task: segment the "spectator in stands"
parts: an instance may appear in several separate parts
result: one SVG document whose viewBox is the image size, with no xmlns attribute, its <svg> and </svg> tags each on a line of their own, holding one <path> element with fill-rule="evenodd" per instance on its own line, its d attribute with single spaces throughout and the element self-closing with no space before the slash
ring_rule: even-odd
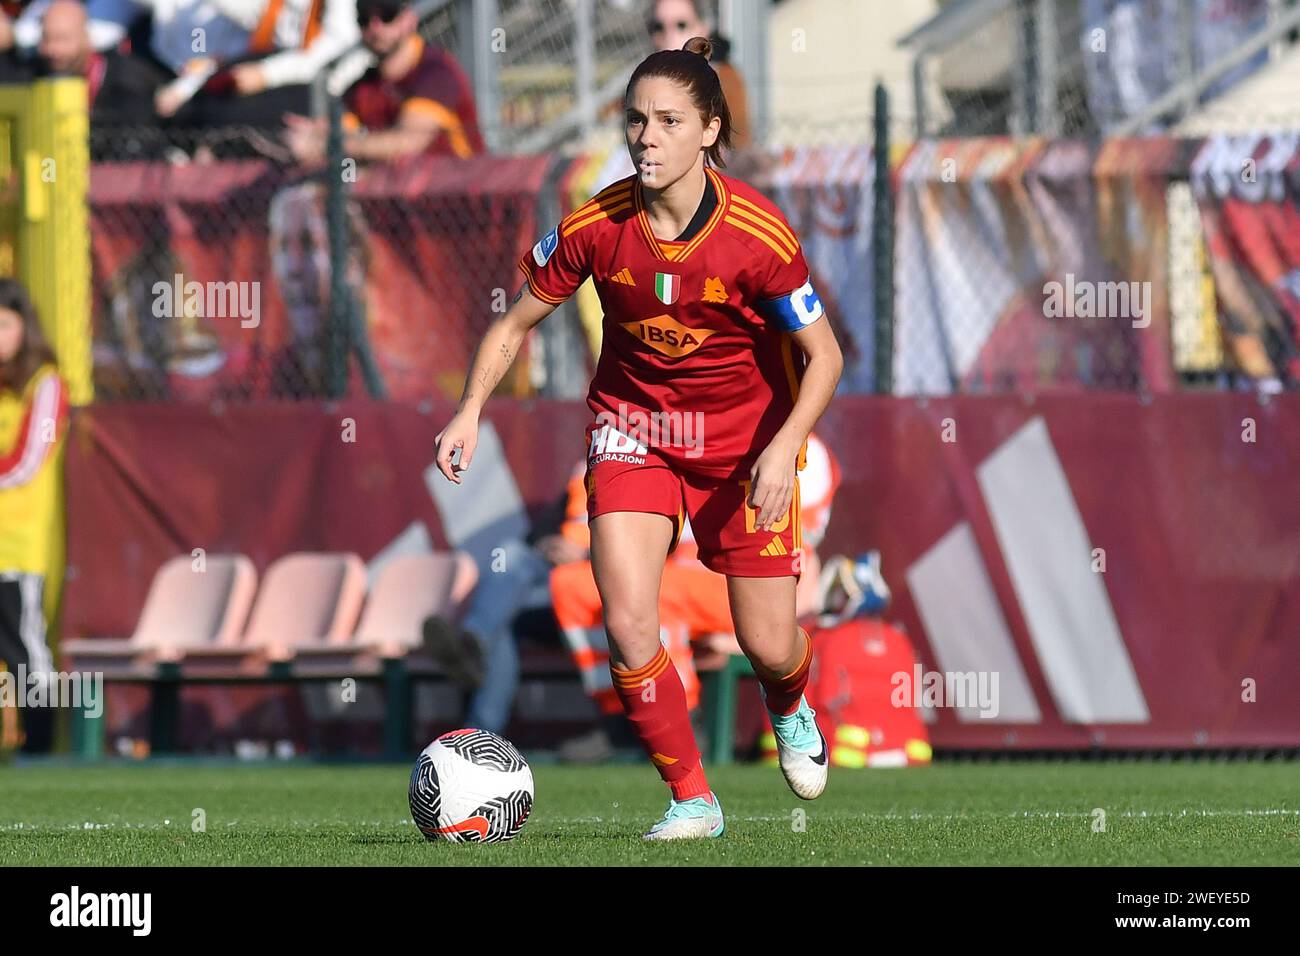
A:
<svg viewBox="0 0 1300 956">
<path fill-rule="evenodd" d="M 60 476 L 56 462 L 59 443 L 66 429 L 67 405 L 66 392 L 57 371 L 54 355 L 45 340 L 34 307 L 24 286 L 14 279 L 0 277 L 0 658 L 14 674 L 21 665 L 30 677 L 24 688 L 32 687 L 31 675 L 47 682 L 54 671 L 53 659 L 45 638 L 44 583 L 50 567 L 59 511 Z M 52 743 L 53 711 L 43 708 L 23 708 L 26 738 L 23 750 L 30 753 L 48 752 Z"/>
<path fill-rule="evenodd" d="M 656 51 L 681 50 L 686 41 L 695 36 L 708 36 L 713 44 L 713 53 L 710 62 L 718 76 L 732 119 L 732 147 L 736 152 L 745 149 L 751 142 L 746 89 L 740 73 L 729 61 L 730 41 L 714 32 L 714 25 L 703 17 L 696 0 L 656 0 L 648 24 L 648 30 Z M 620 99 L 619 110 L 621 114 L 622 104 Z"/>
<path fill-rule="evenodd" d="M 35 44 L 19 44 L 17 38 L 19 31 L 19 22 L 25 20 L 30 22 L 23 5 L 15 0 L 0 0 L 0 84 L 21 83 L 27 82 L 31 78 L 30 47 Z M 30 28 L 25 24 L 27 28 L 21 32 L 30 33 Z M 40 34 L 38 23 L 36 33 Z"/>
<path fill-rule="evenodd" d="M 86 78 L 92 125 L 129 124 L 145 126 L 155 120 L 150 103 L 157 84 L 157 72 L 136 59 L 123 56 L 114 51 L 99 53 L 92 48 L 87 28 L 87 8 L 78 0 L 53 0 L 43 5 L 42 30 L 38 45 L 38 69 L 45 75 L 81 76 Z"/>
<path fill-rule="evenodd" d="M 25 56 L 29 54 L 39 40 L 41 8 L 48 5 L 48 0 L 35 0 L 29 3 L 18 0 L 0 0 L 0 51 Z"/>
<path fill-rule="evenodd" d="M 466 158 L 486 151 L 469 82 L 453 54 L 418 35 L 418 19 L 405 0 L 357 0 L 357 19 L 362 31 L 362 41 L 375 62 L 345 93 L 347 134 L 344 154 L 365 161 L 390 161 L 425 153 Z M 288 116 L 286 143 L 299 162 L 316 163 L 324 159 L 327 125 L 324 119 Z"/>
<path fill-rule="evenodd" d="M 204 127 L 246 126 L 278 129 L 285 111 L 306 110 L 310 103 L 310 83 L 328 63 L 354 45 L 359 36 L 355 15 L 355 0 L 184 0 L 89 0 L 92 39 L 99 50 L 119 44 L 135 21 L 146 12 L 152 15 L 150 50 L 141 57 L 156 59 L 165 69 L 168 81 L 158 89 L 154 103 L 160 117 L 175 117 L 178 125 Z"/>
</svg>

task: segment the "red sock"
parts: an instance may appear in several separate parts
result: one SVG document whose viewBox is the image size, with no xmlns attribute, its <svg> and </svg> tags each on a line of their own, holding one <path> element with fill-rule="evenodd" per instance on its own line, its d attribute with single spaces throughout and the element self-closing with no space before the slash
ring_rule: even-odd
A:
<svg viewBox="0 0 1300 956">
<path fill-rule="evenodd" d="M 643 667 L 633 670 L 610 668 L 615 688 L 637 735 L 662 778 L 669 786 L 675 800 L 710 796 L 710 789 L 704 773 L 689 716 L 683 684 L 664 647 L 660 646 L 654 658 Z"/>
<path fill-rule="evenodd" d="M 790 674 L 779 678 L 769 678 L 759 675 L 759 679 L 766 693 L 766 707 L 774 714 L 785 716 L 794 712 L 797 708 L 807 684 L 812 656 L 812 640 L 803 628 L 799 626 L 798 631 L 804 642 L 804 649 L 798 665 Z"/>
</svg>

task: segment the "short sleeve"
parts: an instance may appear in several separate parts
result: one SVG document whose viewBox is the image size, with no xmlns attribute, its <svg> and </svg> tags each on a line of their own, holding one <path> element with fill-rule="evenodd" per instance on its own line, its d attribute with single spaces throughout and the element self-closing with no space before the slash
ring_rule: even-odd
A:
<svg viewBox="0 0 1300 956">
<path fill-rule="evenodd" d="M 454 109 L 464 96 L 465 90 L 463 76 L 453 65 L 446 55 L 434 57 L 427 57 L 422 63 L 416 74 L 408 84 L 409 96 L 434 102 L 450 109 Z"/>
<path fill-rule="evenodd" d="M 591 273 L 590 256 L 590 244 L 592 231 L 590 227 L 566 228 L 562 222 L 541 238 L 519 261 L 519 267 L 526 277 L 530 290 L 536 298 L 557 306 L 571 296 Z"/>
<path fill-rule="evenodd" d="M 754 311 L 770 325 L 784 332 L 793 332 L 810 325 L 824 314 L 824 309 L 812 285 L 810 273 L 801 245 L 782 219 L 783 228 L 774 243 L 769 243 L 769 252 L 756 289 Z"/>
</svg>

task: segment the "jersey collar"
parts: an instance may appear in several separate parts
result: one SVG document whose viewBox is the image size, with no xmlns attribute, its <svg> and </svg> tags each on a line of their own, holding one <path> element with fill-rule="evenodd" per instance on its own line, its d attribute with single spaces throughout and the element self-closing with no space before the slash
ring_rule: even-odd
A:
<svg viewBox="0 0 1300 956">
<path fill-rule="evenodd" d="M 728 208 L 730 196 L 719 174 L 707 165 L 704 171 L 713 184 L 717 200 L 713 213 L 698 234 L 689 241 L 682 242 L 662 240 L 655 236 L 649 222 L 639 179 L 634 190 L 635 202 L 635 217 L 639 232 L 653 255 L 660 260 L 678 262 L 685 260 L 708 236 L 722 220 Z"/>
</svg>

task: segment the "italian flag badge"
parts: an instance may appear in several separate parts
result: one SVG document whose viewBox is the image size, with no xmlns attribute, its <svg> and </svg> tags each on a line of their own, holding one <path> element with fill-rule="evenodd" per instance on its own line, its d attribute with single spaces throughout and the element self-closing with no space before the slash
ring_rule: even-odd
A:
<svg viewBox="0 0 1300 956">
<path fill-rule="evenodd" d="M 677 300 L 681 281 L 680 276 L 670 274 L 656 273 L 655 284 L 656 296 L 665 304 L 672 304 Z"/>
</svg>

